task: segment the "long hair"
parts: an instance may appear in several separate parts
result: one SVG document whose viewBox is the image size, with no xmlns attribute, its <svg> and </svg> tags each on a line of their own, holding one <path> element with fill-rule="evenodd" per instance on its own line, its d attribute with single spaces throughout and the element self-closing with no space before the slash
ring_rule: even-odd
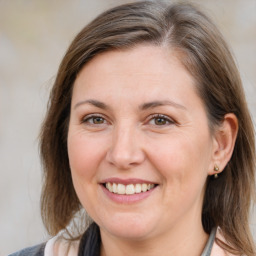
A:
<svg viewBox="0 0 256 256">
<path fill-rule="evenodd" d="M 44 183 L 41 200 L 41 212 L 44 223 L 49 233 L 53 235 L 66 228 L 77 212 L 82 208 L 75 191 L 72 182 L 67 149 L 67 137 L 73 84 L 82 67 L 95 56 L 106 51 L 128 49 L 141 44 L 146 44 L 169 47 L 175 51 L 181 62 L 194 78 L 196 82 L 196 89 L 204 104 L 208 116 L 209 128 L 212 132 L 221 123 L 226 113 L 234 113 L 238 119 L 239 127 L 237 138 L 232 157 L 219 178 L 214 180 L 209 177 L 206 182 L 206 188 L 202 212 L 202 222 L 205 232 L 210 233 L 211 229 L 216 226 L 220 227 L 228 244 L 221 244 L 226 250 L 249 256 L 255 255 L 253 240 L 249 227 L 249 215 L 251 203 L 255 192 L 255 141 L 253 125 L 246 102 L 238 70 L 228 47 L 221 34 L 212 21 L 197 8 L 188 3 L 179 3 L 169 4 L 158 1 L 141 1 L 116 7 L 103 13 L 84 28 L 75 38 L 68 49 L 60 65 L 56 79 L 50 97 L 47 114 L 41 130 L 41 156 L 44 169 Z"/>
</svg>

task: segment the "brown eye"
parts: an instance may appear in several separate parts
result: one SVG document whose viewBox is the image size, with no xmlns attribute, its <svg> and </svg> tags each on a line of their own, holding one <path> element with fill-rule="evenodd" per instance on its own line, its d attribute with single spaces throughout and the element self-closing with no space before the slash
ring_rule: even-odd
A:
<svg viewBox="0 0 256 256">
<path fill-rule="evenodd" d="M 105 120 L 106 119 L 100 116 L 89 116 L 85 118 L 84 119 L 82 122 L 83 123 L 91 125 L 99 125 L 107 123 L 107 121 Z"/>
<path fill-rule="evenodd" d="M 93 124 L 103 124 L 104 123 L 104 119 L 101 117 L 94 117 L 92 118 Z"/>
<path fill-rule="evenodd" d="M 157 126 L 165 126 L 169 125 L 174 124 L 174 121 L 168 117 L 164 115 L 162 115 L 156 114 L 158 115 L 154 115 L 149 122 L 149 124 Z"/>
<path fill-rule="evenodd" d="M 168 121 L 164 118 L 162 118 L 158 117 L 160 118 L 155 118 L 155 124 L 158 125 L 165 125 L 167 122 Z"/>
</svg>

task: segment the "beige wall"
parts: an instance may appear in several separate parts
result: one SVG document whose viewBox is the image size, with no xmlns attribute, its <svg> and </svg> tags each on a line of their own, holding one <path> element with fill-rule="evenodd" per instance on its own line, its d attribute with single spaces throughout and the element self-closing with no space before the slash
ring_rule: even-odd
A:
<svg viewBox="0 0 256 256">
<path fill-rule="evenodd" d="M 56 73 L 58 65 L 65 51 L 75 34 L 90 20 L 103 10 L 118 3 L 128 1 L 100 0 L 69 1 L 65 0 L 60 1 L 40 0 L 35 1 L 23 0 L 0 0 L 0 168 L 1 175 L 0 182 L 0 256 L 44 240 L 47 236 L 40 219 L 39 206 L 41 169 L 38 154 L 38 143 L 37 138 L 40 126 L 45 110 L 48 94 Z M 217 23 L 234 51 L 239 65 L 246 90 L 249 105 L 255 121 L 256 118 L 256 0 L 223 0 L 209 1 L 198 0 L 193 2 L 202 4 Z"/>
</svg>

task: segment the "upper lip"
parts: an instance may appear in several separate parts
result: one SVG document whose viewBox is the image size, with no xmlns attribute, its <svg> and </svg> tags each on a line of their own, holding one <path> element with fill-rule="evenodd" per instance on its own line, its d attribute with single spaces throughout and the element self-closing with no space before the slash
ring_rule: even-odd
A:
<svg viewBox="0 0 256 256">
<path fill-rule="evenodd" d="M 158 183 L 147 180 L 134 178 L 124 179 L 119 178 L 116 177 L 110 178 L 105 179 L 100 182 L 102 184 L 110 182 L 108 183 L 114 183 L 126 185 L 133 184 L 144 184 L 142 183 L 149 184 L 156 184 Z"/>
</svg>

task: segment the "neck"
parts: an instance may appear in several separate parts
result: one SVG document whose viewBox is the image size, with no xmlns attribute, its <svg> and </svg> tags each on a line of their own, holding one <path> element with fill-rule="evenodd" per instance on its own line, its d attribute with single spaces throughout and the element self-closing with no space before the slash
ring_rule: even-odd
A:
<svg viewBox="0 0 256 256">
<path fill-rule="evenodd" d="M 102 241 L 101 252 L 100 256 L 123 256 L 134 255 L 141 256 L 148 255 L 146 256 L 161 255 L 169 255 L 182 256 L 186 255 L 195 256 L 201 255 L 205 245 L 207 243 L 208 235 L 204 231 L 200 220 L 200 222 L 196 221 L 192 222 L 188 225 L 178 227 L 174 227 L 167 233 L 146 238 L 147 239 L 132 240 L 113 236 L 105 231 L 101 230 L 101 237 Z"/>
</svg>

